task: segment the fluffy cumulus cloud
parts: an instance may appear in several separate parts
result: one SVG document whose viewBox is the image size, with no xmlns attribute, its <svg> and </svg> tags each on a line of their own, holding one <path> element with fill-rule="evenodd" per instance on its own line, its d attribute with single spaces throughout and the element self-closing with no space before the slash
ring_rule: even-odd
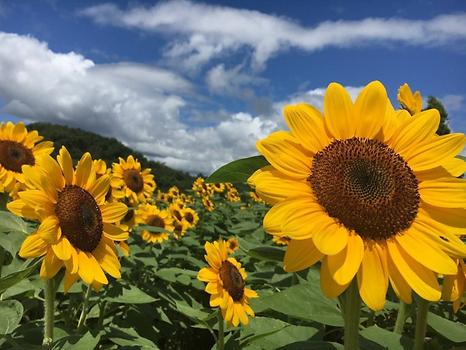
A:
<svg viewBox="0 0 466 350">
<path fill-rule="evenodd" d="M 80 13 L 101 24 L 119 26 L 149 31 L 176 34 L 165 53 L 168 58 L 180 60 L 187 69 L 197 69 L 214 58 L 224 56 L 235 50 L 247 48 L 252 51 L 252 68 L 262 68 L 268 59 L 280 51 L 294 47 L 310 52 L 329 47 L 346 47 L 377 43 L 403 43 L 409 45 L 435 46 L 466 38 L 466 13 L 443 15 L 424 20 L 415 20 L 399 18 L 368 18 L 352 21 L 345 20 L 321 22 L 312 27 L 303 26 L 290 19 L 250 10 L 198 3 L 181 0 L 160 3 L 151 7 L 135 6 L 128 9 L 122 9 L 113 4 L 103 4 L 83 9 Z"/>
<path fill-rule="evenodd" d="M 31 37 L 5 33 L 0 33 L 0 102 L 0 113 L 25 119 L 60 123 L 78 127 L 117 138 L 143 152 L 150 157 L 161 161 L 170 166 L 196 173 L 208 173 L 225 162 L 255 153 L 255 140 L 265 136 L 277 127 L 277 123 L 267 117 L 254 116 L 242 113 L 225 116 L 211 127 L 196 127 L 182 122 L 180 116 L 181 111 L 188 108 L 189 100 L 195 93 L 191 83 L 175 73 L 151 66 L 128 63 L 99 65 L 77 53 L 57 53 L 49 49 L 47 44 Z"/>
</svg>

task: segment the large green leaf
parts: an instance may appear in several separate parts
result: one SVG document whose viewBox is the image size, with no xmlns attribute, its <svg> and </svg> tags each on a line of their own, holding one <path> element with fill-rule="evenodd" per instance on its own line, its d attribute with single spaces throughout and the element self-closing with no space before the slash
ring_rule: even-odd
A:
<svg viewBox="0 0 466 350">
<path fill-rule="evenodd" d="M 150 303 L 158 300 L 147 294 L 135 286 L 131 285 L 132 286 L 123 286 L 119 285 L 119 286 L 112 289 L 107 296 L 105 300 L 112 302 L 126 304 L 141 304 Z"/>
<path fill-rule="evenodd" d="M 386 330 L 377 326 L 372 326 L 364 329 L 360 332 L 361 336 L 370 341 L 382 346 L 383 349 L 394 350 L 408 350 L 413 348 L 413 343 L 412 339 L 402 335 L 392 332 Z"/>
<path fill-rule="evenodd" d="M 205 181 L 208 183 L 220 183 L 224 182 L 239 183 L 245 183 L 250 176 L 257 170 L 265 166 L 269 165 L 268 161 L 262 156 L 252 156 L 254 157 L 245 158 L 233 161 L 223 166 L 218 169 L 208 177 Z"/>
<path fill-rule="evenodd" d="M 3 211 L 0 211 L 0 245 L 14 257 L 19 250 L 19 249 L 26 236 L 32 229 L 26 222 L 17 216 L 11 213 Z"/>
<path fill-rule="evenodd" d="M 37 267 L 41 262 L 41 259 L 37 259 L 32 261 L 32 263 L 27 263 L 27 267 L 21 270 L 14 273 L 8 275 L 4 277 L 0 278 L 0 294 L 8 288 L 18 283 L 30 275 Z"/>
<path fill-rule="evenodd" d="M 284 258 L 285 252 L 282 248 L 274 247 L 265 246 L 261 247 L 258 247 L 250 249 L 249 248 L 248 254 L 251 256 L 261 260 L 270 260 L 275 261 L 282 262 Z"/>
<path fill-rule="evenodd" d="M 466 342 L 466 326 L 459 322 L 454 322 L 437 315 L 433 313 L 429 312 L 427 321 L 428 325 L 432 328 L 438 333 L 444 337 L 456 343 Z"/>
<path fill-rule="evenodd" d="M 309 284 L 306 283 L 293 286 L 284 290 L 281 292 L 272 294 L 272 295 L 251 300 L 252 307 L 255 312 L 259 313 L 268 309 L 271 309 L 292 317 L 304 320 L 313 321 L 329 325 L 338 326 L 343 326 L 343 319 L 335 301 L 327 298 L 322 295 L 319 285 Z"/>
<path fill-rule="evenodd" d="M 5 301 L 0 301 L 0 335 L 4 335 L 12 333 L 13 331 L 19 324 L 23 315 L 24 309 L 21 303 L 15 300 L 7 300 Z"/>
</svg>

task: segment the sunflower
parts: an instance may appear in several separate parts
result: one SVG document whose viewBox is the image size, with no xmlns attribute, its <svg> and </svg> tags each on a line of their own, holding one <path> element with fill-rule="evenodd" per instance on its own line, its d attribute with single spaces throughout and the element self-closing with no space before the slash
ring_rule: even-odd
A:
<svg viewBox="0 0 466 350">
<path fill-rule="evenodd" d="M 182 213 L 183 217 L 183 220 L 187 222 L 188 223 L 190 228 L 196 226 L 199 221 L 199 217 L 197 213 L 194 209 L 189 208 L 185 208 Z"/>
<path fill-rule="evenodd" d="M 285 236 L 272 235 L 272 241 L 278 245 L 288 245 L 291 240 L 289 237 Z"/>
<path fill-rule="evenodd" d="M 137 223 L 161 228 L 166 231 L 160 232 L 152 232 L 148 230 L 143 229 L 141 232 L 141 236 L 144 241 L 155 244 L 160 244 L 169 239 L 170 233 L 174 231 L 173 220 L 168 210 L 161 210 L 154 205 L 146 204 L 141 204 L 136 211 L 137 219 Z"/>
<path fill-rule="evenodd" d="M 231 188 L 233 189 L 230 189 L 226 192 L 225 197 L 228 201 L 233 202 L 240 202 L 241 200 L 240 196 L 238 192 L 235 188 Z"/>
<path fill-rule="evenodd" d="M 264 204 L 265 202 L 265 201 L 261 199 L 259 195 L 254 191 L 250 191 L 249 193 L 252 200 L 255 202 Z"/>
<path fill-rule="evenodd" d="M 97 159 L 93 161 L 93 166 L 95 170 L 97 178 L 103 175 L 108 174 L 109 174 L 111 170 L 107 167 L 107 165 L 105 161 L 101 159 Z"/>
<path fill-rule="evenodd" d="M 126 161 L 120 157 L 119 159 L 119 163 L 113 163 L 113 167 L 111 183 L 113 197 L 119 200 L 127 199 L 132 206 L 138 203 L 143 203 L 151 199 L 153 193 L 156 187 L 156 184 L 151 173 L 151 169 L 147 169 L 141 170 L 141 164 L 131 156 L 128 156 Z"/>
<path fill-rule="evenodd" d="M 239 249 L 239 242 L 237 238 L 233 236 L 226 241 L 227 249 L 228 253 L 231 254 L 235 252 L 235 251 Z"/>
<path fill-rule="evenodd" d="M 172 198 L 176 198 L 180 195 L 180 191 L 178 187 L 177 186 L 173 186 L 169 188 L 168 193 Z"/>
<path fill-rule="evenodd" d="M 10 211 L 19 216 L 40 221 L 38 229 L 28 236 L 22 244 L 19 255 L 24 258 L 33 258 L 45 255 L 40 272 L 42 278 L 49 279 L 54 277 L 61 267 L 65 266 L 65 292 L 69 289 L 74 282 L 80 278 L 87 284 L 92 284 L 96 290 L 109 282 L 105 273 L 120 279 L 120 264 L 116 255 L 114 241 L 125 241 L 128 237 L 128 232 L 113 224 L 121 220 L 127 212 L 127 206 L 121 203 L 105 203 L 105 196 L 109 188 L 110 180 L 108 176 L 103 174 L 97 181 L 90 154 L 85 152 L 74 171 L 71 157 L 66 148 L 62 147 L 56 161 L 50 156 L 42 157 L 39 162 L 40 172 L 34 166 L 24 165 L 22 168 L 28 189 L 18 193 L 20 199 L 10 202 L 7 206 Z"/>
<path fill-rule="evenodd" d="M 168 198 L 168 194 L 159 190 L 158 189 L 157 195 L 156 197 L 157 201 L 165 203 L 167 203 L 169 202 Z"/>
<path fill-rule="evenodd" d="M 182 238 L 190 227 L 188 223 L 184 220 L 180 221 L 180 222 L 175 220 L 173 224 L 174 225 L 173 234 L 174 238 L 178 240 Z"/>
<path fill-rule="evenodd" d="M 453 301 L 453 309 L 456 314 L 461 307 L 462 307 L 464 298 L 464 294 L 466 287 L 466 265 L 463 259 L 458 259 L 458 271 L 456 275 L 449 276 L 445 276 L 443 285 L 442 294 L 442 299 L 448 301 Z"/>
<path fill-rule="evenodd" d="M 422 109 L 422 97 L 419 91 L 415 91 L 414 95 L 407 82 L 400 87 L 398 91 L 397 98 L 402 107 L 408 111 L 412 115 L 419 113 Z"/>
<path fill-rule="evenodd" d="M 211 294 L 210 299 L 210 307 L 220 307 L 224 319 L 227 323 L 236 327 L 240 322 L 246 326 L 249 322 L 247 315 L 254 317 L 254 313 L 249 304 L 249 299 L 257 297 L 257 293 L 251 289 L 245 288 L 245 282 L 247 275 L 244 269 L 237 260 L 228 256 L 227 244 L 224 240 L 220 240 L 213 243 L 205 242 L 206 260 L 210 266 L 199 271 L 197 278 L 201 281 L 208 283 L 205 289 L 207 293 Z"/>
<path fill-rule="evenodd" d="M 183 219 L 183 210 L 177 203 L 173 203 L 168 206 L 168 209 L 173 219 L 177 222 L 181 222 Z"/>
<path fill-rule="evenodd" d="M 218 193 L 222 193 L 225 189 L 225 184 L 223 183 L 213 183 L 215 184 L 211 184 L 211 188 L 215 191 L 214 192 Z"/>
<path fill-rule="evenodd" d="M 279 131 L 258 142 L 257 147 L 271 165 L 258 170 L 250 177 L 249 182 L 263 199 L 273 205 L 264 218 L 264 229 L 273 235 L 286 236 L 291 239 L 284 259 L 284 268 L 288 271 L 302 270 L 321 260 L 321 286 L 326 296 L 335 297 L 341 294 L 356 276 L 361 297 L 372 310 L 379 310 L 383 308 L 389 283 L 404 302 L 410 303 L 412 289 L 425 300 L 439 301 L 441 293 L 436 274 L 454 275 L 458 272 L 454 258 L 466 256 L 466 247 L 458 237 L 466 228 L 466 180 L 455 178 L 465 172 L 466 162 L 455 157 L 464 147 L 466 138 L 463 134 L 435 135 L 441 117 L 436 109 L 426 110 L 411 117 L 406 110 L 395 111 L 389 102 L 384 86 L 376 81 L 367 85 L 361 92 L 354 103 L 345 89 L 337 83 L 330 83 L 324 98 L 324 115 L 310 105 L 302 104 L 285 107 L 284 115 L 291 132 Z"/>
<path fill-rule="evenodd" d="M 203 178 L 199 177 L 194 182 L 192 188 L 195 192 L 197 192 L 199 196 L 212 196 L 213 192 L 214 191 L 212 187 L 205 183 L 205 181 Z"/>
<path fill-rule="evenodd" d="M 208 196 L 204 196 L 203 198 L 202 196 L 202 202 L 204 206 L 204 207 L 208 212 L 212 212 L 215 208 L 215 204 L 213 202 Z"/>
<path fill-rule="evenodd" d="M 25 126 L 22 122 L 15 124 L 11 122 L 6 123 L 0 123 L 0 191 L 10 193 L 13 198 L 17 198 L 17 192 L 25 189 L 24 185 L 25 181 L 22 169 L 23 165 L 33 166 L 37 171 L 37 165 L 41 157 L 48 156 L 53 152 L 53 143 L 49 141 L 40 142 L 43 138 L 35 130 L 28 132 Z"/>
</svg>

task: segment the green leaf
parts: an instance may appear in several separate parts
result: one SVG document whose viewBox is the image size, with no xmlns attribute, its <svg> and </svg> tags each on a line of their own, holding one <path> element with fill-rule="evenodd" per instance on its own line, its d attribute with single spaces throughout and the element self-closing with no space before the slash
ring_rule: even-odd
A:
<svg viewBox="0 0 466 350">
<path fill-rule="evenodd" d="M 98 333 L 95 337 L 88 331 L 83 337 L 78 335 L 65 338 L 61 339 L 55 343 L 62 343 L 65 339 L 65 343 L 59 347 L 60 349 L 77 350 L 83 349 L 90 350 L 94 349 L 98 344 L 101 337 Z"/>
<path fill-rule="evenodd" d="M 108 337 L 112 342 L 116 344 L 120 347 L 130 349 L 134 348 L 139 349 L 159 349 L 151 340 L 141 337 L 134 329 L 128 328 L 121 328 L 111 327 Z"/>
<path fill-rule="evenodd" d="M 343 319 L 340 311 L 337 306 L 336 301 L 329 299 L 322 295 L 319 285 L 304 283 L 287 288 L 281 292 L 272 294 L 272 295 L 251 300 L 251 307 L 257 313 L 270 309 L 274 310 L 294 318 L 310 321 L 315 321 L 324 324 L 335 326 L 343 326 Z"/>
<path fill-rule="evenodd" d="M 248 178 L 257 170 L 265 166 L 269 165 L 268 161 L 262 156 L 252 156 L 254 157 L 245 158 L 233 161 L 223 166 L 218 169 L 208 177 L 205 181 L 207 183 L 221 183 L 225 182 L 238 183 L 246 183 Z"/>
<path fill-rule="evenodd" d="M 158 226 L 144 225 L 140 225 L 136 227 L 138 228 L 137 229 L 141 231 L 142 230 L 146 230 L 150 232 L 160 233 L 164 233 L 165 232 L 169 233 L 166 228 L 156 227 Z"/>
<path fill-rule="evenodd" d="M 4 335 L 12 333 L 13 331 L 19 324 L 23 315 L 24 309 L 21 303 L 15 300 L 8 300 L 6 301 L 0 301 L 0 335 Z"/>
<path fill-rule="evenodd" d="M 455 156 L 458 158 L 466 161 L 466 156 L 459 155 Z"/>
<path fill-rule="evenodd" d="M 108 301 L 117 303 L 128 304 L 142 304 L 149 303 L 153 302 L 157 300 L 136 287 L 131 285 L 129 286 L 121 286 L 120 284 L 119 288 L 116 287 L 109 291 L 105 299 Z"/>
<path fill-rule="evenodd" d="M 282 262 L 284 258 L 285 252 L 283 249 L 276 247 L 262 246 L 264 247 L 258 247 L 250 249 L 249 248 L 248 254 L 253 257 L 262 260 L 269 260 Z"/>
<path fill-rule="evenodd" d="M 432 328 L 438 333 L 444 337 L 456 343 L 466 342 L 466 326 L 459 322 L 454 322 L 437 315 L 433 313 L 429 312 L 427 321 L 428 325 Z"/>
<path fill-rule="evenodd" d="M 37 259 L 30 263 L 28 261 L 29 266 L 24 269 L 14 273 L 8 275 L 4 277 L 0 278 L 0 294 L 8 288 L 18 283 L 33 273 L 37 266 L 41 263 L 42 259 Z"/>
<path fill-rule="evenodd" d="M 4 211 L 0 211 L 0 245 L 14 257 L 19 250 L 19 249 L 26 236 L 32 229 L 25 221 L 13 214 Z"/>
<path fill-rule="evenodd" d="M 402 335 L 388 331 L 384 329 L 377 326 L 372 326 L 362 330 L 360 333 L 361 336 L 370 341 L 380 345 L 385 349 L 392 350 L 407 350 L 413 348 L 413 343 L 412 339 Z"/>
</svg>

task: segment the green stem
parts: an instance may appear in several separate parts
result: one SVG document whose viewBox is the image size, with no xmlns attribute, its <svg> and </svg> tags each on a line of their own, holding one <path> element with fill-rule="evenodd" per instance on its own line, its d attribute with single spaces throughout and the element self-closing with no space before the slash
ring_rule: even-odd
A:
<svg viewBox="0 0 466 350">
<path fill-rule="evenodd" d="M 221 310 L 219 307 L 218 316 L 218 331 L 217 346 L 217 350 L 224 350 L 224 321 Z"/>
<path fill-rule="evenodd" d="M 361 301 L 360 297 L 356 278 L 355 277 L 346 291 L 345 291 L 344 314 L 344 350 L 355 350 L 359 349 L 359 325 L 360 315 Z"/>
<path fill-rule="evenodd" d="M 424 349 L 424 343 L 427 326 L 427 317 L 429 306 L 429 302 L 420 297 L 417 301 L 417 314 L 416 318 L 415 339 L 414 350 L 420 350 Z"/>
<path fill-rule="evenodd" d="M 99 317 L 98 321 L 97 328 L 100 329 L 102 328 L 105 314 L 106 305 L 106 301 L 103 301 L 100 306 L 100 310 Z"/>
<path fill-rule="evenodd" d="M 2 269 L 5 258 L 6 257 L 4 248 L 0 246 L 0 278 L 2 274 Z"/>
<path fill-rule="evenodd" d="M 50 346 L 53 342 L 54 319 L 55 303 L 55 296 L 54 279 L 46 279 L 44 287 L 44 298 L 45 296 L 44 305 L 45 310 L 44 313 L 44 331 L 43 346 Z"/>
<path fill-rule="evenodd" d="M 80 333 L 85 323 L 88 312 L 88 308 L 89 300 L 92 290 L 92 289 L 91 285 L 89 285 L 86 292 L 80 317 L 78 322 L 77 331 L 79 333 Z"/>
<path fill-rule="evenodd" d="M 399 305 L 398 313 L 395 325 L 393 332 L 400 334 L 404 333 L 403 332 L 404 326 L 406 320 L 407 304 L 400 300 Z"/>
</svg>

